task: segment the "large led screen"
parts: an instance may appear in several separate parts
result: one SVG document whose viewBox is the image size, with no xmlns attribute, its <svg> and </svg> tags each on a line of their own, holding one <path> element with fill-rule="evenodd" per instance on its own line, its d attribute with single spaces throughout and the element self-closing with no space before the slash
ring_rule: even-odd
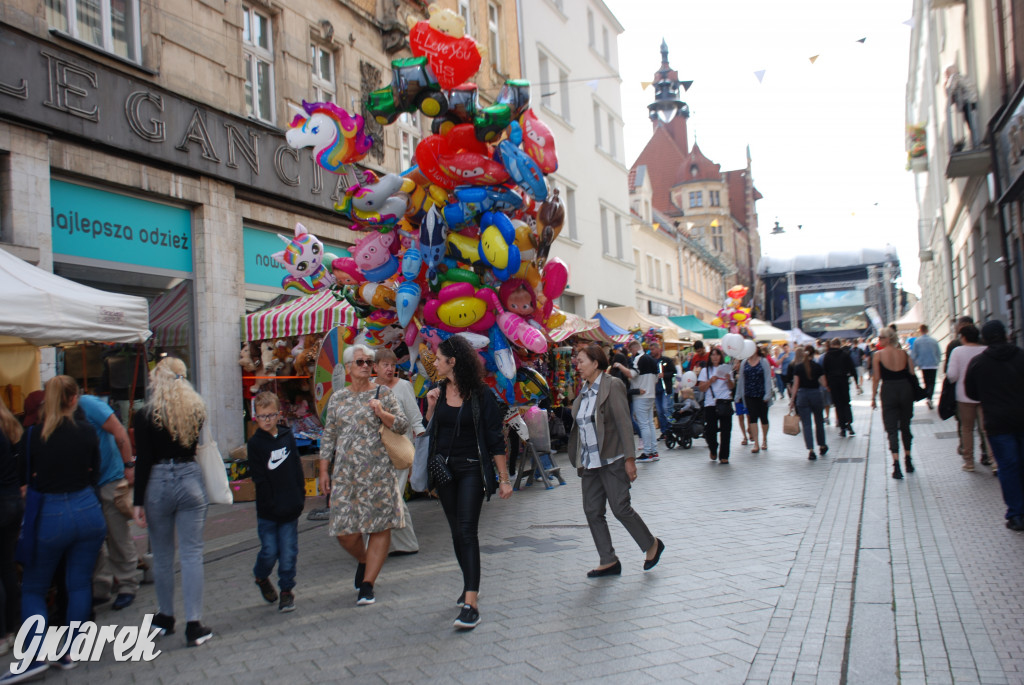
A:
<svg viewBox="0 0 1024 685">
<path fill-rule="evenodd" d="M 826 291 L 800 294 L 800 305 L 803 330 L 807 332 L 823 332 L 845 330 L 863 330 L 869 326 L 865 310 L 864 290 L 841 290 L 839 291 Z"/>
</svg>

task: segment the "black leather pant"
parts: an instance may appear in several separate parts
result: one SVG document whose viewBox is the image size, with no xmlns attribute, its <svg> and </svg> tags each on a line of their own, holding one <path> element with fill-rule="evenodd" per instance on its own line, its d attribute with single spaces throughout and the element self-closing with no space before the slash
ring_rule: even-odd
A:
<svg viewBox="0 0 1024 685">
<path fill-rule="evenodd" d="M 446 486 L 438 489 L 438 495 L 450 527 L 455 553 L 464 578 L 464 591 L 478 592 L 481 574 L 480 551 L 478 535 L 478 525 L 484 498 L 483 479 L 479 460 L 453 457 L 448 460 L 448 466 L 453 476 L 453 481 Z"/>
</svg>

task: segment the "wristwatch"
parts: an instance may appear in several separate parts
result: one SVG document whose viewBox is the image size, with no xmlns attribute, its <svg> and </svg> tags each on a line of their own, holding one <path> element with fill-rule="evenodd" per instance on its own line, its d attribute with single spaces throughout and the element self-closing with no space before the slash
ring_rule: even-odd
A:
<svg viewBox="0 0 1024 685">
<path fill-rule="evenodd" d="M 135 462 L 133 461 L 131 462 L 124 462 L 123 466 L 124 466 L 125 469 L 135 468 Z"/>
</svg>

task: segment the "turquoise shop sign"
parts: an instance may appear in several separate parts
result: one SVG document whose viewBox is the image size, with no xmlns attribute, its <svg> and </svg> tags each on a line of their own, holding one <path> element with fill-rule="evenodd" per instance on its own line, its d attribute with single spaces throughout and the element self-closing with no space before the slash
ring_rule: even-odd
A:
<svg viewBox="0 0 1024 685">
<path fill-rule="evenodd" d="M 187 272 L 193 271 L 191 215 L 189 210 L 84 186 L 51 179 L 51 232 L 54 254 Z"/>
<path fill-rule="evenodd" d="M 289 274 L 283 266 L 272 258 L 273 254 L 284 250 L 286 243 L 278 237 L 276 232 L 243 226 L 243 241 L 245 284 L 281 288 L 282 279 Z M 333 254 L 337 257 L 351 256 L 349 251 L 342 247 L 324 242 L 325 252 Z M 291 237 L 292 231 L 279 233 L 286 237 Z M 297 290 L 284 291 L 298 295 Z"/>
</svg>

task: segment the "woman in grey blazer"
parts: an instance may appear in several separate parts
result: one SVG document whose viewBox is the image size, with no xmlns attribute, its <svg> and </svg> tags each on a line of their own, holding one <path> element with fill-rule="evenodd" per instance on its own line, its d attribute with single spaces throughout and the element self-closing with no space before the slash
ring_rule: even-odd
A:
<svg viewBox="0 0 1024 685">
<path fill-rule="evenodd" d="M 583 508 L 600 558 L 600 565 L 587 573 L 588 577 L 620 575 L 622 567 L 613 547 L 605 516 L 606 504 L 610 506 L 613 514 L 624 526 L 645 554 L 644 570 L 650 570 L 657 564 L 665 547 L 663 542 L 653 536 L 637 512 L 631 507 L 629 490 L 637 475 L 635 448 L 625 385 L 618 379 L 605 373 L 609 365 L 605 352 L 597 344 L 591 344 L 576 353 L 576 367 L 584 382 L 572 408 L 574 423 L 569 437 L 568 454 L 582 479 Z"/>
</svg>

